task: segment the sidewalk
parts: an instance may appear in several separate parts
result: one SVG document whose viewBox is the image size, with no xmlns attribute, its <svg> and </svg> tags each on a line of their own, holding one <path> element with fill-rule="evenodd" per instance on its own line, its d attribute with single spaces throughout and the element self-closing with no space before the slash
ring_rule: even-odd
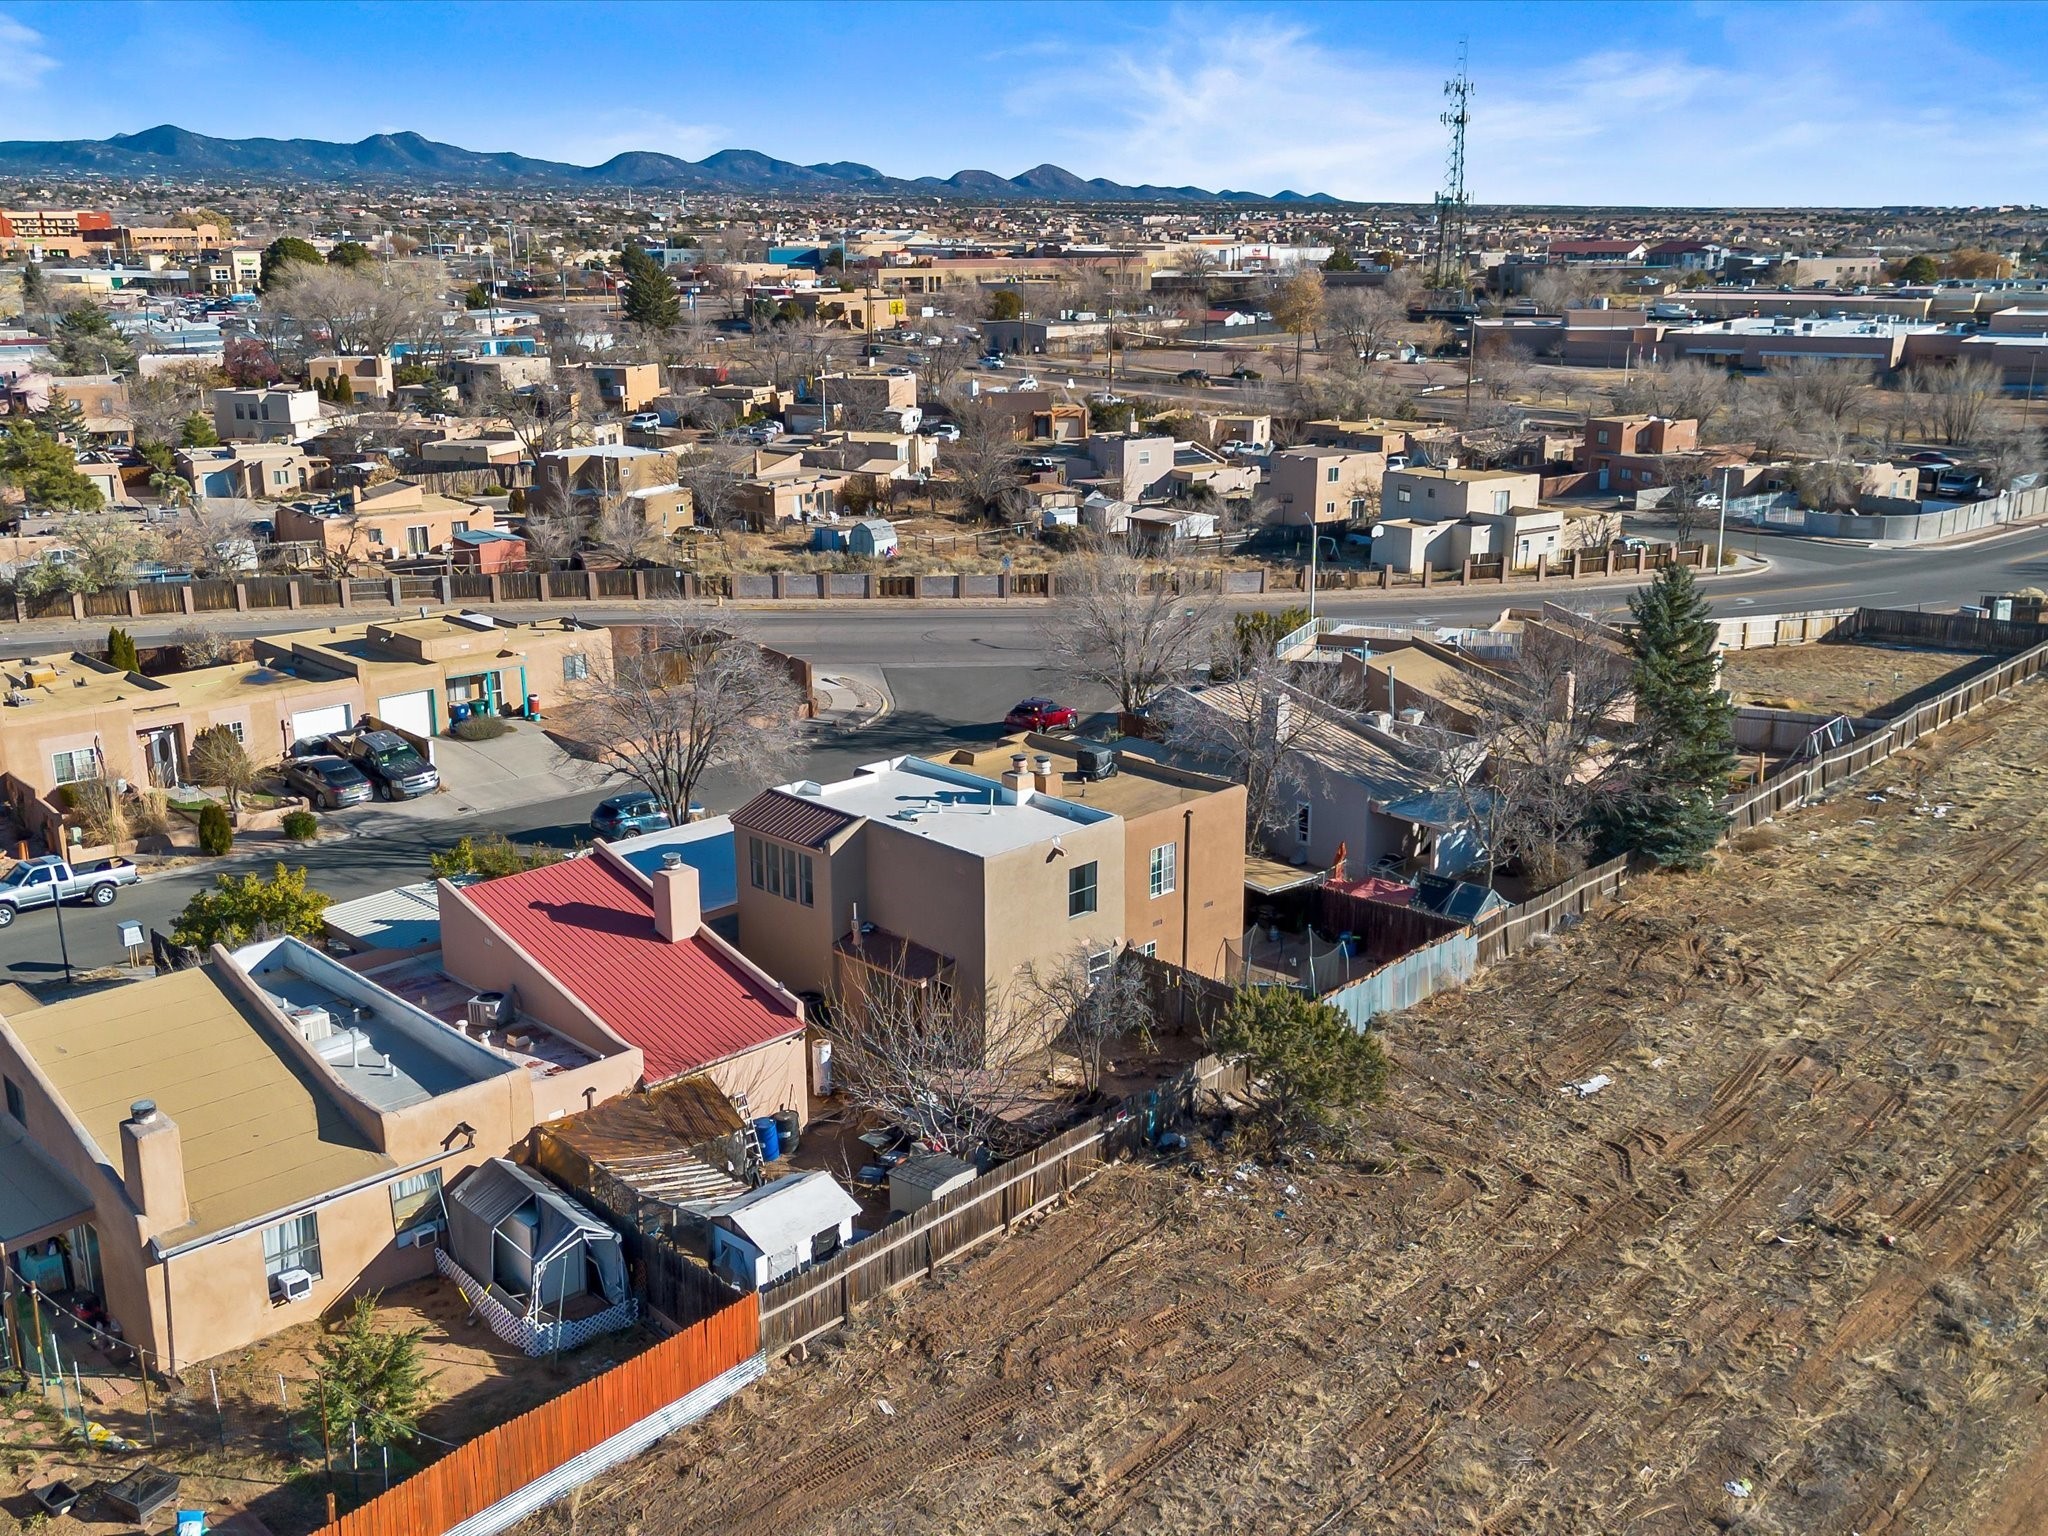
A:
<svg viewBox="0 0 2048 1536">
<path fill-rule="evenodd" d="M 821 672 L 813 675 L 813 688 L 819 705 L 813 723 L 818 729 L 847 734 L 868 728 L 893 710 L 893 701 L 880 668 L 841 666 L 829 675 Z"/>
</svg>

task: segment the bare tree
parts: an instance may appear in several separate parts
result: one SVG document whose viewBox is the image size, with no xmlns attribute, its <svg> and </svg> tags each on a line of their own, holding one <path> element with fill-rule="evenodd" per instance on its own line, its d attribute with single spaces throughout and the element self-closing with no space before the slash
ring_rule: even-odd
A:
<svg viewBox="0 0 2048 1536">
<path fill-rule="evenodd" d="M 213 577 L 249 568 L 255 552 L 250 519 L 231 502 L 197 499 L 183 506 L 176 518 L 161 528 L 159 535 L 164 562 L 189 569 L 198 576 Z"/>
<path fill-rule="evenodd" d="M 1370 362 L 1389 349 L 1398 334 L 1407 324 L 1407 297 L 1398 285 L 1387 284 L 1376 287 L 1346 287 L 1330 292 L 1324 307 L 1325 325 L 1357 361 Z"/>
<path fill-rule="evenodd" d="M 1289 794 L 1302 782 L 1304 764 L 1298 754 L 1317 740 L 1348 728 L 1342 722 L 1344 707 L 1357 702 L 1338 668 L 1319 665 L 1292 667 L 1264 649 L 1249 656 L 1232 682 L 1195 691 L 1177 690 L 1165 694 L 1155 712 L 1162 720 L 1167 744 L 1174 752 L 1203 762 L 1247 786 L 1247 849 L 1257 852 L 1265 835 L 1284 830 Z"/>
<path fill-rule="evenodd" d="M 741 451 L 732 445 L 700 444 L 696 451 L 679 461 L 677 473 L 678 483 L 691 494 L 694 522 L 701 527 L 724 529 L 737 518 L 743 476 Z"/>
<path fill-rule="evenodd" d="M 266 291 L 265 306 L 297 324 L 304 346 L 351 354 L 382 354 L 397 341 L 437 330 L 448 284 L 447 272 L 436 262 L 407 261 L 378 263 L 354 268 L 306 264 L 289 265 Z"/>
<path fill-rule="evenodd" d="M 1613 635 L 1591 620 L 1550 618 L 1525 626 L 1517 653 L 1461 669 L 1451 689 L 1455 719 L 1438 719 L 1429 727 L 1439 787 L 1459 800 L 1462 818 L 1482 832 L 1489 884 L 1498 864 L 1519 860 L 1535 889 L 1545 888 L 1584 866 L 1592 812 L 1612 786 L 1613 741 L 1625 730 L 1632 699 L 1632 663 L 1626 650 Z"/>
<path fill-rule="evenodd" d="M 1018 488 L 1018 437 L 1012 420 L 981 401 L 963 403 L 955 412 L 961 431 L 960 439 L 949 447 L 944 461 L 970 510 L 984 516 L 997 517 L 1010 511 Z"/>
<path fill-rule="evenodd" d="M 544 563 L 547 568 L 555 568 L 568 560 L 583 542 L 584 520 L 564 485 L 551 482 L 536 487 L 530 492 L 522 532 L 530 559 Z"/>
<path fill-rule="evenodd" d="M 1781 410 L 1801 423 L 1822 423 L 1848 431 L 1867 400 L 1872 378 L 1870 367 L 1845 360 L 1794 358 L 1771 370 L 1767 383 Z"/>
<path fill-rule="evenodd" d="M 1625 412 L 1641 412 L 1672 419 L 1693 419 L 1705 426 L 1726 409 L 1730 399 L 1730 380 L 1726 372 L 1690 358 L 1646 363 L 1633 372 L 1629 380 L 1612 391 L 1612 408 Z"/>
<path fill-rule="evenodd" d="M 643 504 L 626 494 L 605 497 L 592 520 L 588 538 L 593 549 L 628 566 L 651 563 L 669 548 L 669 542 L 659 528 L 650 523 Z"/>
<path fill-rule="evenodd" d="M 1547 314 L 1562 314 L 1568 309 L 1579 306 L 1603 292 L 1606 285 L 1600 274 L 1584 266 L 1558 265 L 1543 272 L 1533 280 L 1527 294 L 1540 311 Z"/>
<path fill-rule="evenodd" d="M 1994 419 L 1991 407 L 2003 388 L 2001 372 L 1991 365 L 1972 360 L 1941 364 L 1916 365 L 1907 375 L 1907 385 L 1918 403 L 1927 435 L 1947 445 L 1973 444 Z"/>
<path fill-rule="evenodd" d="M 2011 489 L 2015 480 L 2028 475 L 2039 475 L 2048 465 L 2048 448 L 2040 431 L 2030 425 L 2002 423 L 1980 434 L 1979 449 L 1985 466 L 1987 482 L 1995 494 Z"/>
<path fill-rule="evenodd" d="M 240 660 L 244 654 L 244 644 L 222 629 L 196 624 L 173 632 L 168 641 L 179 648 L 182 667 L 186 669 L 204 668 Z"/>
<path fill-rule="evenodd" d="M 972 1160 L 985 1153 L 997 1159 L 1024 1150 L 1042 1137 L 1044 1116 L 1035 1078 L 1002 1049 L 1002 1010 L 988 999 L 955 993 L 949 967 L 927 975 L 922 959 L 903 944 L 899 955 L 877 954 L 878 964 L 846 968 L 853 981 L 830 997 L 834 1088 L 852 1105 L 892 1124 L 910 1127 L 933 1148 Z M 886 944 L 885 935 L 867 935 L 869 943 Z"/>
<path fill-rule="evenodd" d="M 496 382 L 479 395 L 476 414 L 503 418 L 522 449 L 522 458 L 537 465 L 542 454 L 572 446 L 578 426 L 587 424 L 591 418 L 582 390 L 572 381 L 550 381 L 523 392 L 511 390 Z"/>
<path fill-rule="evenodd" d="M 1151 991 L 1139 966 L 1127 953 L 1104 960 L 1103 955 L 1081 944 L 1050 960 L 1033 962 L 1023 978 L 1023 1000 L 1030 1012 L 1049 1025 L 1058 1025 L 1055 1045 L 1070 1052 L 1082 1063 L 1085 1087 L 1091 1094 L 1100 1091 L 1108 1052 L 1121 1041 L 1140 1051 L 1151 1048 L 1154 1013 Z"/>
<path fill-rule="evenodd" d="M 1682 545 L 1690 541 L 1709 512 L 1717 509 L 1722 477 L 1715 465 L 1713 456 L 1704 452 L 1667 456 L 1662 471 L 1666 480 L 1666 495 L 1661 507 L 1674 521 L 1674 542 Z"/>
<path fill-rule="evenodd" d="M 1207 592 L 1183 592 L 1176 573 L 1150 573 L 1143 563 L 1121 552 L 1099 551 L 1063 562 L 1055 577 L 1058 601 L 1045 637 L 1047 652 L 1070 678 L 1111 691 L 1124 713 L 1140 712 L 1160 691 L 1186 678 L 1195 664 L 1213 651 L 1217 621 L 1214 596 Z"/>
<path fill-rule="evenodd" d="M 1295 336 L 1294 367 L 1298 378 L 1304 336 L 1311 332 L 1319 332 L 1323 321 L 1326 298 L 1324 278 L 1320 269 L 1312 266 L 1301 266 L 1277 286 L 1271 299 L 1271 312 L 1276 323 Z"/>
<path fill-rule="evenodd" d="M 598 758 L 653 795 L 680 825 L 704 775 L 716 769 L 744 767 L 751 778 L 769 778 L 794 757 L 798 743 L 798 712 L 805 701 L 785 664 L 765 651 L 746 619 L 729 610 L 701 610 L 685 604 L 656 622 L 645 654 L 592 662 L 591 675 L 573 688 L 583 736 L 597 743 Z"/>
</svg>

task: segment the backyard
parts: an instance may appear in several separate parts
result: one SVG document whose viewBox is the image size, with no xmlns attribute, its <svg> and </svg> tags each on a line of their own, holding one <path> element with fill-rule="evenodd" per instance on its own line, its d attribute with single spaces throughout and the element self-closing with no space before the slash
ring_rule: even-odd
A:
<svg viewBox="0 0 2048 1536">
<path fill-rule="evenodd" d="M 1736 705 L 1760 705 L 1820 713 L 1864 715 L 1929 686 L 1956 670 L 1985 659 L 1977 653 L 1844 643 L 1821 643 L 1724 652 L 1722 680 Z"/>
<path fill-rule="evenodd" d="M 2048 1105 L 2048 854 L 2039 764 L 2048 758 L 2048 698 L 2029 687 L 1892 759 L 1827 802 L 1749 832 L 1706 873 L 1639 880 L 1621 905 L 1385 1026 L 1399 1071 L 1350 1157 L 1255 1168 L 1203 1133 L 1185 1159 L 1115 1166 L 1030 1228 L 868 1311 L 711 1417 L 534 1519 L 532 1528 L 660 1533 L 1179 1531 L 1676 1533 L 1949 1530 L 2011 1536 L 2040 1531 L 2048 1431 L 2038 1386 L 2048 1362 L 2042 1162 L 2034 1143 Z"/>
</svg>

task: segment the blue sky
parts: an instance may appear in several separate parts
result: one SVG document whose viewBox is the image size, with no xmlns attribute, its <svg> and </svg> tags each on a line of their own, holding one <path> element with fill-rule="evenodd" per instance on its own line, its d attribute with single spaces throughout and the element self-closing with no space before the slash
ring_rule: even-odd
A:
<svg viewBox="0 0 2048 1536">
<path fill-rule="evenodd" d="M 1441 84 L 1466 36 L 1475 84 L 1468 182 L 1479 201 L 1680 204 L 2048 203 L 2048 98 L 2037 78 L 2048 52 L 2048 6 L 2029 4 L 1099 4 L 434 4 L 0 0 L 0 138 L 96 137 L 171 122 L 209 135 L 344 138 L 403 128 L 466 146 L 592 163 L 629 148 L 697 157 L 730 146 L 808 162 L 852 158 L 904 176 L 979 168 L 1010 175 L 1044 161 L 1119 180 L 1425 200 L 1442 175 Z"/>
</svg>

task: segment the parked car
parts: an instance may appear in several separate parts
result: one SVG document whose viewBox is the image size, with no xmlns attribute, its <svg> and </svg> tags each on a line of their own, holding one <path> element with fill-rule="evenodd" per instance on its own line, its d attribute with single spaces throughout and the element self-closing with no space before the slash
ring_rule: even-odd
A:
<svg viewBox="0 0 2048 1536">
<path fill-rule="evenodd" d="M 1258 382 L 1263 380 L 1264 376 L 1262 372 L 1245 365 L 1240 365 L 1232 370 L 1229 376 L 1233 379 L 1243 382 Z"/>
<path fill-rule="evenodd" d="M 672 820 L 653 796 L 643 791 L 621 793 L 600 803 L 593 812 L 590 821 L 591 830 L 599 838 L 609 840 L 667 829 L 673 825 Z"/>
<path fill-rule="evenodd" d="M 365 803 L 373 797 L 373 787 L 368 777 L 359 769 L 341 757 L 329 753 L 315 756 L 289 759 L 284 763 L 281 775 L 287 785 L 308 797 L 311 802 L 329 810 Z"/>
<path fill-rule="evenodd" d="M 658 412 L 638 412 L 627 418 L 626 427 L 630 430 L 638 432 L 650 432 L 658 430 L 663 425 Z"/>
<path fill-rule="evenodd" d="M 959 426 L 950 422 L 934 423 L 923 430 L 925 435 L 937 441 L 953 443 L 960 441 L 961 434 Z"/>
<path fill-rule="evenodd" d="M 1030 698 L 1022 701 L 1009 712 L 1004 721 L 1005 728 L 1012 731 L 1052 731 L 1073 729 L 1078 721 L 1077 711 L 1047 698 Z"/>
<path fill-rule="evenodd" d="M 1211 377 L 1207 370 L 1196 368 L 1191 368 L 1180 371 L 1176 376 L 1176 381 L 1184 384 L 1201 385 L 1208 385 L 1211 381 Z"/>
<path fill-rule="evenodd" d="M 101 908 L 113 904 L 120 886 L 136 884 L 140 875 L 133 863 L 125 858 L 113 858 L 75 868 L 58 856 L 44 856 L 20 862 L 0 882 L 0 927 L 10 926 L 20 911 L 67 902 L 83 900 Z"/>
<path fill-rule="evenodd" d="M 368 777 L 378 797 L 395 800 L 415 798 L 434 792 L 441 785 L 437 769 L 423 757 L 405 739 L 390 731 L 371 731 L 332 738 L 337 750 Z"/>
<path fill-rule="evenodd" d="M 991 370 L 1001 370 L 1005 365 L 1003 357 L 999 354 L 987 354 L 978 359 L 977 366 Z"/>
<path fill-rule="evenodd" d="M 1650 540 L 1637 536 L 1627 536 L 1617 540 L 1618 548 L 1627 553 L 1649 552 L 1653 547 Z"/>
<path fill-rule="evenodd" d="M 1020 391 L 1034 390 L 1039 388 L 1039 383 L 1034 374 L 1027 372 L 1018 377 L 1014 383 L 1013 388 Z"/>
</svg>

